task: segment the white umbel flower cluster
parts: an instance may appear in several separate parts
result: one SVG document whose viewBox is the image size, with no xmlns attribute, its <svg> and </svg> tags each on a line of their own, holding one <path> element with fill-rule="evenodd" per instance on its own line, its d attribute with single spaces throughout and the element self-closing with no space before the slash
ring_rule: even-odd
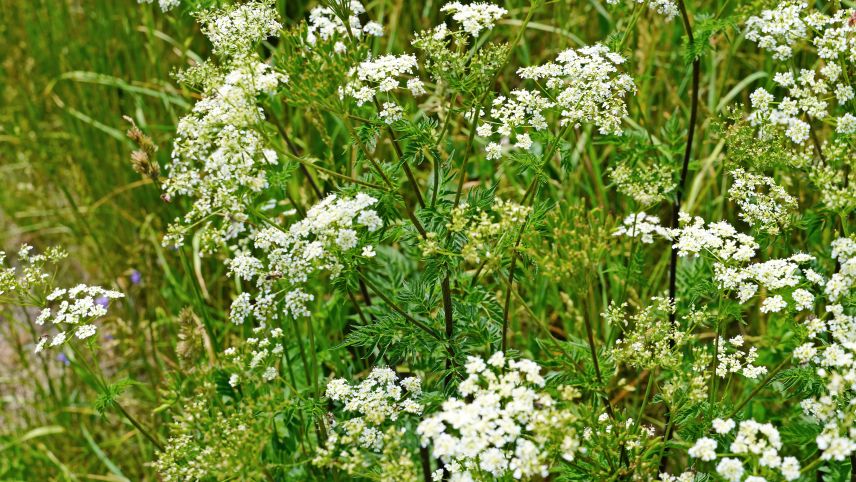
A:
<svg viewBox="0 0 856 482">
<path fill-rule="evenodd" d="M 271 382 L 279 376 L 277 362 L 282 359 L 284 352 L 284 331 L 280 328 L 268 329 L 267 325 L 263 324 L 252 329 L 253 336 L 249 338 L 239 347 L 231 347 L 224 350 L 225 357 L 235 367 L 229 378 L 229 383 L 233 388 L 244 384 L 249 381 L 256 381 L 260 380 L 266 383 Z"/>
<path fill-rule="evenodd" d="M 824 294 L 829 302 L 821 316 L 807 319 L 805 323 L 809 336 L 809 341 L 794 350 L 795 359 L 814 367 L 824 383 L 823 394 L 801 401 L 805 413 L 824 426 L 816 441 L 818 448 L 822 451 L 821 459 L 843 461 L 856 451 L 856 434 L 853 429 L 856 422 L 852 401 L 856 392 L 856 336 L 856 316 L 851 305 L 839 304 L 841 300 L 851 296 L 856 282 L 856 240 L 849 238 L 840 238 L 832 243 L 832 256 L 840 267 L 839 271 L 832 275 L 824 287 Z"/>
<path fill-rule="evenodd" d="M 315 297 L 304 291 L 305 284 L 314 273 L 327 272 L 336 277 L 344 267 L 345 260 L 357 257 L 370 258 L 374 256 L 374 251 L 360 242 L 360 236 L 377 231 L 383 224 L 376 211 L 370 208 L 378 201 L 372 197 L 361 193 L 351 198 L 341 198 L 335 195 L 331 195 L 310 208 L 304 219 L 291 225 L 288 230 L 272 227 L 263 228 L 253 235 L 253 244 L 264 256 L 257 257 L 248 252 L 239 253 L 227 262 L 229 270 L 239 278 L 246 281 L 254 281 L 261 292 L 253 297 L 246 293 L 239 296 L 233 303 L 230 316 L 234 323 L 242 323 L 251 312 L 260 321 L 277 318 L 281 315 L 296 317 L 304 317 L 310 314 L 306 304 Z M 281 294 L 285 307 L 283 314 L 276 310 L 276 304 Z M 280 282 L 287 284 L 285 288 L 277 289 Z"/>
<path fill-rule="evenodd" d="M 47 336 L 42 337 L 35 347 L 35 352 L 41 352 L 47 344 L 51 347 L 61 346 L 72 337 L 82 340 L 87 339 L 95 335 L 97 329 L 93 322 L 107 314 L 109 300 L 118 299 L 124 297 L 123 293 L 94 286 L 80 284 L 69 289 L 57 288 L 47 296 L 48 307 L 44 307 L 34 322 L 38 325 L 42 325 L 47 321 L 59 330 L 48 342 Z"/>
<path fill-rule="evenodd" d="M 779 432 L 771 423 L 760 423 L 750 419 L 740 422 L 732 442 L 728 446 L 729 456 L 720 458 L 716 466 L 716 473 L 728 482 L 775 480 L 781 478 L 787 481 L 796 480 L 800 475 L 800 463 L 794 456 L 782 457 L 778 452 L 783 448 Z M 718 441 L 708 437 L 701 437 L 688 451 L 689 456 L 707 462 L 716 460 L 719 456 L 716 452 Z M 721 436 L 728 436 L 737 424 L 731 419 L 715 419 L 714 430 Z M 744 475 L 749 475 L 744 480 Z"/>
<path fill-rule="evenodd" d="M 261 94 L 273 91 L 288 78 L 274 71 L 253 52 L 255 43 L 278 31 L 280 27 L 275 20 L 276 12 L 270 7 L 257 3 L 249 3 L 225 12 L 208 13 L 202 19 L 205 31 L 230 70 L 195 105 L 192 112 L 179 121 L 168 177 L 163 184 L 166 199 L 182 195 L 193 199 L 192 206 L 182 219 L 176 219 L 164 240 L 165 245 L 181 245 L 190 226 L 200 226 L 204 252 L 212 251 L 246 231 L 247 206 L 252 196 L 268 186 L 265 167 L 278 163 L 278 156 L 265 143 L 258 129 L 264 118 L 256 98 Z M 221 226 L 215 218 L 223 219 Z"/>
<path fill-rule="evenodd" d="M 751 379 L 757 379 L 767 373 L 768 369 L 764 366 L 754 364 L 758 357 L 758 351 L 756 347 L 750 347 L 748 351 L 744 353 L 742 349 L 745 342 L 741 335 L 737 335 L 724 343 L 721 337 L 719 342 L 721 346 L 717 355 L 718 363 L 716 369 L 716 375 L 723 378 L 732 373 L 740 373 L 745 377 Z"/>
<path fill-rule="evenodd" d="M 442 12 L 451 13 L 453 19 L 461 24 L 464 31 L 476 38 L 482 30 L 491 30 L 498 19 L 507 14 L 507 10 L 503 8 L 493 4 L 485 2 L 476 2 L 465 5 L 456 1 L 445 4 L 441 9 Z"/>
<path fill-rule="evenodd" d="M 632 238 L 640 238 L 642 243 L 649 244 L 653 243 L 655 234 L 663 238 L 670 238 L 670 232 L 668 228 L 661 226 L 659 218 L 655 216 L 646 214 L 644 211 L 639 213 L 633 214 L 626 217 L 621 225 L 613 232 L 613 236 L 626 236 Z"/>
<path fill-rule="evenodd" d="M 730 172 L 733 177 L 733 183 L 728 192 L 730 199 L 737 204 L 740 209 L 739 217 L 751 226 L 756 226 L 769 234 L 777 234 L 782 226 L 787 226 L 791 215 L 797 206 L 797 201 L 771 178 L 753 173 L 747 172 L 742 169 L 736 169 Z"/>
<path fill-rule="evenodd" d="M 433 456 L 443 461 L 452 481 L 472 481 L 475 474 L 482 473 L 496 479 L 511 475 L 516 479 L 529 479 L 547 475 L 549 467 L 549 452 L 544 445 L 552 442 L 557 446 L 566 460 L 573 461 L 580 444 L 570 423 L 574 418 L 571 414 L 557 408 L 557 403 L 550 395 L 539 390 L 546 384 L 538 365 L 530 360 L 507 360 L 502 352 L 497 352 L 486 361 L 479 357 L 470 356 L 466 365 L 467 378 L 457 387 L 461 398 L 453 397 L 444 402 L 440 411 L 425 419 L 417 429 L 424 446 L 431 446 Z"/>
<path fill-rule="evenodd" d="M 519 89 L 512 91 L 509 96 L 499 96 L 493 101 L 491 110 L 484 123 L 477 128 L 478 136 L 488 138 L 497 134 L 503 140 L 515 136 L 515 147 L 527 151 L 532 145 L 531 130 L 538 132 L 547 130 L 547 113 L 554 110 L 561 126 L 578 127 L 583 124 L 592 124 L 598 127 L 601 134 L 621 135 L 622 131 L 620 124 L 628 112 L 624 97 L 635 90 L 635 85 L 630 75 L 618 73 L 618 67 L 625 59 L 601 44 L 575 49 L 568 49 L 558 55 L 556 61 L 537 66 L 520 68 L 517 72 L 521 78 L 535 81 L 545 89 L 544 94 L 537 90 Z M 489 142 L 486 148 L 486 158 L 498 159 L 503 155 L 501 142 Z"/>
<path fill-rule="evenodd" d="M 315 45 L 319 38 L 323 41 L 341 38 L 347 36 L 350 26 L 350 34 L 358 38 L 364 35 L 377 36 L 382 36 L 383 32 L 382 26 L 376 22 L 370 21 L 363 25 L 358 15 L 366 12 L 365 8 L 359 0 L 349 0 L 349 14 L 347 27 L 329 6 L 317 6 L 310 11 L 307 29 L 306 40 L 309 45 Z M 339 44 L 343 50 L 346 44 Z"/>
<path fill-rule="evenodd" d="M 760 16 L 754 16 L 749 18 L 746 23 L 747 30 L 745 35 L 747 39 L 756 43 L 762 48 L 773 52 L 773 58 L 780 60 L 788 60 L 793 54 L 792 46 L 798 41 L 807 37 L 807 27 L 802 18 L 802 13 L 807 7 L 807 3 L 790 1 L 780 4 L 776 9 L 763 11 Z"/>
<path fill-rule="evenodd" d="M 259 42 L 276 35 L 283 27 L 277 20 L 278 14 L 269 4 L 255 1 L 243 4 L 221 11 L 205 12 L 200 19 L 203 25 L 202 31 L 211 42 L 214 54 L 229 57 L 241 57 L 247 55 Z"/>
<path fill-rule="evenodd" d="M 353 385 L 344 379 L 334 379 L 327 386 L 326 397 L 341 409 L 340 415 L 329 414 L 330 427 L 328 437 L 324 444 L 318 448 L 313 463 L 317 465 L 341 468 L 349 474 L 362 475 L 371 470 L 380 471 L 380 481 L 416 480 L 416 467 L 404 445 L 409 429 L 424 409 L 420 401 L 422 393 L 420 378 L 410 376 L 400 380 L 395 372 L 389 367 L 377 367 L 372 370 L 368 377 L 357 385 Z"/>
<path fill-rule="evenodd" d="M 621 134 L 621 120 L 628 115 L 624 97 L 635 91 L 635 85 L 631 77 L 618 71 L 618 66 L 624 63 L 625 59 L 602 44 L 598 44 L 577 49 L 568 49 L 558 55 L 556 61 L 533 67 L 523 67 L 517 71 L 521 78 L 534 80 L 543 83 L 556 101 L 556 107 L 560 113 L 560 124 L 577 127 L 583 123 L 594 124 L 602 134 Z"/>
<path fill-rule="evenodd" d="M 647 3 L 649 10 L 656 12 L 656 13 L 665 17 L 667 21 L 671 21 L 681 13 L 678 6 L 674 0 L 632 0 L 639 4 Z M 618 4 L 620 0 L 607 0 L 607 4 L 614 5 Z"/>
<path fill-rule="evenodd" d="M 180 0 L 158 0 L 158 5 L 163 12 L 167 12 L 177 7 L 181 4 Z M 153 4 L 155 0 L 137 0 L 139 4 Z"/>
<path fill-rule="evenodd" d="M 776 73 L 774 77 L 775 83 L 787 93 L 779 101 L 765 89 L 759 87 L 750 97 L 754 110 L 749 120 L 761 127 L 760 134 L 763 139 L 769 135 L 769 129 L 781 128 L 794 143 L 803 144 L 809 137 L 812 127 L 802 117 L 835 125 L 837 133 L 847 135 L 856 133 L 856 117 L 846 106 L 856 94 L 845 72 L 856 60 L 856 9 L 839 9 L 832 16 L 816 11 L 804 13 L 808 6 L 805 2 L 787 2 L 772 10 L 766 10 L 758 17 L 751 17 L 747 22 L 747 39 L 755 41 L 763 48 L 772 50 L 774 59 L 787 60 L 793 56 L 793 47 L 801 40 L 808 40 L 822 62 L 817 70 L 803 69 Z M 837 101 L 841 114 L 836 116 L 833 111 L 832 101 Z"/>
<path fill-rule="evenodd" d="M 401 87 L 401 76 L 412 76 L 419 67 L 415 56 L 406 54 L 400 55 L 387 54 L 376 58 L 368 58 L 351 71 L 351 80 L 345 86 L 340 89 L 340 95 L 354 98 L 359 106 L 371 101 L 380 93 L 388 93 Z M 412 78 L 407 81 L 406 85 L 413 95 L 420 95 L 425 93 L 422 82 Z"/>
</svg>

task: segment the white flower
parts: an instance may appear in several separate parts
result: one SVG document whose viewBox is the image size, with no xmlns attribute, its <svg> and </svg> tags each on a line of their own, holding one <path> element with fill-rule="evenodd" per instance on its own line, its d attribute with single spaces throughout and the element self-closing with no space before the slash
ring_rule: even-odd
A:
<svg viewBox="0 0 856 482">
<path fill-rule="evenodd" d="M 456 1 L 448 3 L 441 8 L 441 11 L 451 13 L 454 20 L 462 24 L 463 30 L 476 38 L 482 29 L 491 29 L 496 21 L 507 13 L 507 10 L 496 5 L 484 2 L 477 2 L 466 5 Z"/>
<path fill-rule="evenodd" d="M 710 461 L 716 459 L 716 452 L 717 442 L 714 440 L 707 437 L 702 437 L 696 441 L 696 443 L 687 451 L 690 457 L 698 458 L 704 461 Z"/>
<path fill-rule="evenodd" d="M 230 386 L 234 388 L 238 386 L 240 382 L 240 376 L 234 373 L 230 375 L 228 382 Z"/>
<path fill-rule="evenodd" d="M 407 87 L 411 92 L 414 96 L 418 96 L 426 94 L 426 91 L 424 87 L 424 83 L 420 79 L 416 78 L 412 78 L 407 81 Z"/>
<path fill-rule="evenodd" d="M 489 143 L 486 149 L 486 159 L 491 160 L 500 159 L 502 152 L 502 148 L 500 144 L 496 143 Z"/>
<path fill-rule="evenodd" d="M 94 335 L 95 335 L 96 331 L 96 326 L 89 324 L 85 325 L 80 325 L 76 331 L 75 336 L 79 339 L 85 339 L 89 338 Z"/>
<path fill-rule="evenodd" d="M 712 421 L 712 425 L 715 431 L 719 434 L 725 434 L 731 431 L 737 424 L 731 419 L 724 419 L 717 418 Z"/>
<path fill-rule="evenodd" d="M 744 473 L 744 468 L 742 464 L 738 459 L 725 457 L 720 461 L 716 468 L 717 473 L 730 482 L 740 482 L 741 478 Z"/>
<path fill-rule="evenodd" d="M 631 76 L 618 72 L 618 67 L 625 59 L 605 46 L 600 44 L 574 49 L 569 49 L 561 52 L 555 61 L 538 66 L 518 68 L 518 74 L 521 78 L 534 80 L 543 83 L 555 101 L 555 106 L 559 111 L 561 125 L 574 127 L 584 124 L 592 124 L 598 127 L 601 134 L 621 135 L 621 120 L 628 114 L 624 97 L 635 91 L 636 87 Z M 541 109 L 530 114 L 538 120 L 542 117 Z M 552 102 L 544 102 L 542 107 L 552 107 Z"/>
<path fill-rule="evenodd" d="M 787 304 L 781 295 L 775 295 L 768 298 L 763 301 L 760 310 L 762 313 L 778 312 L 787 307 Z"/>
<path fill-rule="evenodd" d="M 788 481 L 792 481 L 798 479 L 800 475 L 800 465 L 798 461 L 795 457 L 785 457 L 781 463 L 780 470 L 784 479 Z"/>
</svg>

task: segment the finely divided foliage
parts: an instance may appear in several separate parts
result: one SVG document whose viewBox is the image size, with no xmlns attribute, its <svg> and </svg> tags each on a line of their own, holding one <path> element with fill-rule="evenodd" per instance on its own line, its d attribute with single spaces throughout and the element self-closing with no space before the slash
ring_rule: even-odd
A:
<svg viewBox="0 0 856 482">
<path fill-rule="evenodd" d="M 148 186 L 159 201 L 138 228 L 153 241 L 137 248 L 156 259 L 160 288 L 134 270 L 96 286 L 67 280 L 92 278 L 60 249 L 0 251 L 0 312 L 35 391 L 61 413 L 54 424 L 0 440 L 0 449 L 39 462 L 16 472 L 0 462 L 0 476 L 49 479 L 39 464 L 52 463 L 67 480 L 91 469 L 71 469 L 42 443 L 33 452 L 17 452 L 31 439 L 80 429 L 84 447 L 111 472 L 94 480 L 144 480 L 281 480 L 478 481 L 501 480 L 725 481 L 730 482 L 856 480 L 856 165 L 856 10 L 852 2 L 651 0 L 572 2 L 405 2 L 230 0 L 160 0 L 146 15 L 199 24 L 183 39 L 157 33 L 183 55 L 174 77 L 182 92 L 166 105 L 188 105 L 166 137 L 136 112 L 127 135 L 136 148 L 129 166 L 145 178 L 73 211 L 82 251 L 107 252 L 85 216 L 127 190 Z M 122 417 L 122 442 L 110 444 L 69 422 L 66 391 L 93 395 L 96 412 Z M 107 452 L 132 437 L 141 448 L 120 467 Z M 130 91 L 168 99 L 149 85 L 126 84 Z M 71 369 L 58 385 L 53 360 Z M 198 42 L 209 57 L 188 50 Z"/>
</svg>

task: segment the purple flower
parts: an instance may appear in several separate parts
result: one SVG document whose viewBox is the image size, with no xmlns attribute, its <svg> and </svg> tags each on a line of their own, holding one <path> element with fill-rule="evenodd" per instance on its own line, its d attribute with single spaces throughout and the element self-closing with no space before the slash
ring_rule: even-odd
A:
<svg viewBox="0 0 856 482">
<path fill-rule="evenodd" d="M 61 362 L 66 366 L 70 365 L 70 361 L 67 357 L 63 352 L 61 352 L 57 355 L 56 359 Z"/>
<path fill-rule="evenodd" d="M 100 296 L 95 299 L 95 303 L 101 306 L 106 309 L 106 307 L 107 309 L 109 304 L 109 300 L 108 298 L 104 296 Z"/>
<path fill-rule="evenodd" d="M 130 279 L 132 283 L 136 285 L 140 283 L 142 279 L 141 273 L 135 269 L 131 271 L 130 278 Z"/>
</svg>

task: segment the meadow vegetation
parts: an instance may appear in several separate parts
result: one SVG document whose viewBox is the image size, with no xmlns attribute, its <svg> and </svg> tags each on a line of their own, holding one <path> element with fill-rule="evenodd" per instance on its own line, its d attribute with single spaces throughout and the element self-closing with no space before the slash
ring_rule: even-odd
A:
<svg viewBox="0 0 856 482">
<path fill-rule="evenodd" d="M 209 481 L 217 480 L 538 481 L 856 481 L 856 81 L 856 3 L 851 0 L 439 0 L 0 0 L 0 174 L 0 480 Z"/>
</svg>

